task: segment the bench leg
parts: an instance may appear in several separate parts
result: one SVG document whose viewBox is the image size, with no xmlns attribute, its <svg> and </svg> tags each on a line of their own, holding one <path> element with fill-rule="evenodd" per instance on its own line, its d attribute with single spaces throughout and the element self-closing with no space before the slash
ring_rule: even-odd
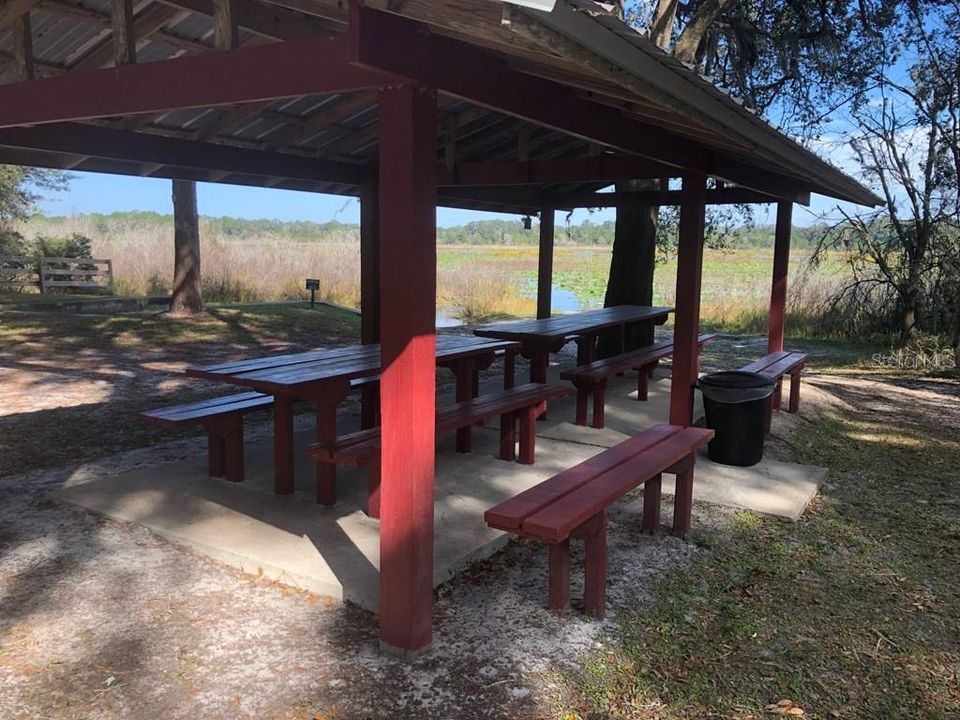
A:
<svg viewBox="0 0 960 720">
<path fill-rule="evenodd" d="M 563 612 L 569 609 L 570 599 L 570 569 L 571 565 L 569 543 L 569 538 L 559 543 L 549 545 L 549 587 L 548 608 L 555 612 Z"/>
<path fill-rule="evenodd" d="M 777 380 L 776 388 L 773 394 L 772 399 L 772 409 L 779 411 L 781 406 L 782 384 L 782 377 Z"/>
<path fill-rule="evenodd" d="M 380 519 L 380 492 L 381 468 L 379 454 L 368 464 L 368 491 L 367 514 L 370 518 Z"/>
<path fill-rule="evenodd" d="M 642 528 L 644 532 L 654 534 L 659 529 L 660 523 L 662 475 L 658 474 L 646 482 L 644 489 L 643 518 Z"/>
<path fill-rule="evenodd" d="M 541 402 L 523 411 L 521 416 L 519 446 L 519 462 L 522 464 L 533 464 L 535 460 L 535 452 L 536 422 L 538 417 L 545 408 L 546 403 Z"/>
<path fill-rule="evenodd" d="M 607 514 L 604 510 L 595 519 L 596 526 L 591 534 L 585 538 L 585 547 L 584 570 L 585 574 L 584 595 L 584 609 L 587 614 L 599 619 L 604 618 L 606 599 L 607 562 L 606 538 L 607 526 Z"/>
<path fill-rule="evenodd" d="M 799 408 L 801 377 L 801 371 L 797 370 L 796 372 L 791 373 L 788 412 L 795 414 L 798 412 Z"/>
<path fill-rule="evenodd" d="M 691 525 L 692 503 L 695 459 L 695 455 L 691 454 L 688 461 L 683 464 L 678 470 L 676 477 L 675 502 L 673 524 L 673 534 L 679 537 L 686 537 Z"/>
<path fill-rule="evenodd" d="M 576 383 L 577 396 L 576 397 L 576 415 L 575 424 L 582 426 L 587 426 L 587 410 L 590 393 L 589 385 L 585 383 Z"/>
<path fill-rule="evenodd" d="M 599 429 L 604 427 L 605 418 L 604 416 L 606 380 L 602 380 L 594 386 L 593 395 L 593 418 L 592 427 Z"/>
<path fill-rule="evenodd" d="M 499 458 L 506 461 L 513 461 L 516 456 L 516 450 L 515 446 L 516 440 L 516 425 L 514 412 L 510 412 L 500 416 L 500 447 Z"/>
<path fill-rule="evenodd" d="M 771 431 L 772 425 L 773 401 L 772 396 L 771 398 L 767 400 L 765 411 L 765 417 L 764 430 L 768 435 Z"/>
</svg>

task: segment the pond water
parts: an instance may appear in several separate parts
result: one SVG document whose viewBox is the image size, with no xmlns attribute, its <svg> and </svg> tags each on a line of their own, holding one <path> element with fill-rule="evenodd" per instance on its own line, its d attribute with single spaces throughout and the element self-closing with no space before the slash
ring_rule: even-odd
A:
<svg viewBox="0 0 960 720">
<path fill-rule="evenodd" d="M 551 303 L 553 313 L 570 313 L 579 312 L 590 308 L 582 306 L 574 292 L 555 285 L 552 288 Z M 436 316 L 436 328 L 443 328 L 457 327 L 463 325 L 463 321 L 456 317 L 451 310 L 440 310 Z"/>
</svg>

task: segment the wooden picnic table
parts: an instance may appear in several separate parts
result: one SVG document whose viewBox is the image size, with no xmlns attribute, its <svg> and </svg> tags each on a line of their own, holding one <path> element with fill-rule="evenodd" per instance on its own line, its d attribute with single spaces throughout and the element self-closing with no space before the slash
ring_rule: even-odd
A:
<svg viewBox="0 0 960 720">
<path fill-rule="evenodd" d="M 316 404 L 317 442 L 330 443 L 336 439 L 336 409 L 350 391 L 351 381 L 363 378 L 374 378 L 381 373 L 380 344 L 346 346 L 333 349 L 263 357 L 186 369 L 189 376 L 246 387 L 274 397 L 274 441 L 275 491 L 279 494 L 294 493 L 294 455 L 293 402 L 310 400 Z M 520 347 L 518 342 L 457 335 L 438 335 L 436 346 L 437 365 L 451 370 L 457 378 L 456 400 L 460 401 L 475 397 L 478 391 L 478 373 L 492 364 L 498 351 L 506 351 L 505 387 L 513 387 L 513 357 Z M 317 502 L 328 504 L 335 502 L 335 465 L 317 464 Z M 461 432 L 470 433 L 470 428 L 464 428 Z"/>
<path fill-rule="evenodd" d="M 576 341 L 578 346 L 577 366 L 593 362 L 595 358 L 597 339 L 604 331 L 619 330 L 622 343 L 628 326 L 643 323 L 662 325 L 674 308 L 668 307 L 621 305 L 578 313 L 547 318 L 486 325 L 474 330 L 476 336 L 521 342 L 521 353 L 530 360 L 530 378 L 532 382 L 546 382 L 549 354 L 558 352 L 568 341 Z"/>
</svg>

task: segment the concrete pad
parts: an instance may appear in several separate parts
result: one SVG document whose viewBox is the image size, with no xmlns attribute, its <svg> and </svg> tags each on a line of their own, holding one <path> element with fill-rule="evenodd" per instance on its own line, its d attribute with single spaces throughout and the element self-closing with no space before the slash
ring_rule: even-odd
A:
<svg viewBox="0 0 960 720">
<path fill-rule="evenodd" d="M 364 514 L 366 479 L 365 470 L 338 470 L 338 504 L 329 508 L 315 504 L 313 464 L 304 450 L 312 438 L 309 432 L 297 434 L 296 494 L 284 498 L 273 494 L 272 443 L 266 440 L 247 444 L 247 480 L 240 486 L 206 476 L 205 456 L 131 472 L 59 490 L 54 497 L 120 521 L 137 523 L 211 557 L 246 571 L 376 610 L 378 604 L 379 524 Z M 670 383 L 666 378 L 651 383 L 649 402 L 637 402 L 634 378 L 630 377 L 613 381 L 608 389 L 607 428 L 600 430 L 573 425 L 573 399 L 550 403 L 549 418 L 538 426 L 537 463 L 530 467 L 496 459 L 499 442 L 496 426 L 475 429 L 472 453 L 456 454 L 453 436 L 443 438 L 438 445 L 435 497 L 435 585 L 446 581 L 472 562 L 494 553 L 509 537 L 487 527 L 482 520 L 484 510 L 666 418 Z M 827 470 L 769 460 L 749 469 L 714 464 L 704 455 L 698 459 L 694 493 L 695 499 L 796 519 L 824 479 Z M 673 477 L 664 476 L 664 493 L 673 493 Z M 343 422 L 343 432 L 355 428 L 355 417 Z"/>
</svg>

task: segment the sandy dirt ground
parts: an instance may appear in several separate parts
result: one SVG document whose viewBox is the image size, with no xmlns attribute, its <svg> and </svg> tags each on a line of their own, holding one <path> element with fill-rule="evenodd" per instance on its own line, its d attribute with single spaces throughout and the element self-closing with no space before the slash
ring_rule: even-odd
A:
<svg viewBox="0 0 960 720">
<path fill-rule="evenodd" d="M 727 532 L 733 510 L 699 504 L 694 509 L 695 542 L 684 542 L 663 533 L 652 538 L 639 533 L 641 494 L 628 496 L 611 515 L 608 621 L 593 621 L 576 612 L 558 617 L 543 608 L 547 580 L 545 548 L 520 541 L 438 590 L 433 649 L 412 665 L 379 655 L 376 617 L 361 610 L 229 569 L 139 528 L 97 518 L 75 508 L 53 504 L 46 498 L 57 487 L 202 452 L 202 440 L 191 436 L 101 458 L 0 476 L 0 718 L 396 718 L 553 718 L 563 703 L 569 676 L 582 667 L 584 657 L 614 631 L 619 610 L 642 608 L 664 575 L 681 567 L 712 537 Z M 115 357 L 104 359 L 102 371 L 85 371 L 58 389 L 58 404 L 95 404 L 101 394 L 123 397 L 135 394 L 144 357 L 125 365 Z M 819 403 L 838 402 L 831 386 L 844 381 L 812 377 L 802 413 L 788 422 L 809 422 Z M 31 360 L 32 367 L 5 367 L 4 387 L 15 377 L 24 387 L 43 386 L 44 369 Z M 43 411 L 51 401 L 45 393 L 19 393 L 16 408 L 7 397 L 4 413 Z M 713 362 L 724 364 L 740 353 L 755 353 L 754 343 L 717 343 Z M 789 443 L 775 437 L 770 452 L 792 460 Z M 269 427 L 253 424 L 251 434 L 269 433 Z M 663 517 L 673 512 L 668 499 Z"/>
</svg>

